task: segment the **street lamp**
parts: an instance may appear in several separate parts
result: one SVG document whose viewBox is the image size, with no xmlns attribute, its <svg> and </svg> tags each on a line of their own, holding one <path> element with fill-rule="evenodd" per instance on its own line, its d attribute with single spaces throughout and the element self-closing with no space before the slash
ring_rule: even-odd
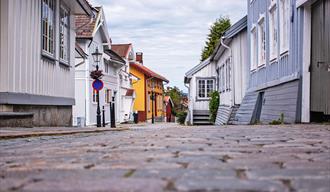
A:
<svg viewBox="0 0 330 192">
<path fill-rule="evenodd" d="M 97 50 L 93 53 L 92 54 L 93 59 L 96 64 L 96 70 L 91 72 L 90 77 L 96 80 L 97 80 L 101 79 L 102 75 L 102 71 L 99 71 L 99 67 L 98 63 L 99 63 L 102 57 L 102 52 L 101 54 L 98 50 L 98 48 L 95 49 Z M 97 110 L 96 115 L 97 123 L 97 127 L 101 127 L 101 114 L 99 98 L 99 90 L 97 90 L 97 98 L 96 96 L 97 102 Z"/>
<path fill-rule="evenodd" d="M 154 98 L 155 100 L 154 95 L 154 85 L 155 87 L 154 82 L 153 80 L 151 84 L 152 84 L 152 87 L 151 97 L 152 105 L 152 124 L 154 124 Z"/>
<path fill-rule="evenodd" d="M 110 117 L 111 117 L 110 121 L 111 120 L 110 122 L 111 128 L 116 128 L 115 121 L 115 101 L 116 93 L 118 92 L 114 91 L 113 94 L 112 99 L 112 103 L 110 103 L 110 114 L 111 112 Z"/>
</svg>

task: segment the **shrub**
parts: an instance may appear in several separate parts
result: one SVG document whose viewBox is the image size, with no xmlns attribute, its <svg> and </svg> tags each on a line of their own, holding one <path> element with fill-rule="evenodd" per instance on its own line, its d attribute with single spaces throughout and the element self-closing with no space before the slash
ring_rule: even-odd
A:
<svg viewBox="0 0 330 192">
<path fill-rule="evenodd" d="M 217 91 L 213 91 L 210 95 L 211 98 L 209 104 L 210 117 L 210 121 L 214 123 L 216 119 L 218 107 L 219 107 L 219 93 Z"/>
<path fill-rule="evenodd" d="M 281 112 L 280 117 L 278 120 L 274 120 L 269 123 L 271 125 L 277 125 L 284 124 L 284 114 L 282 113 Z"/>
<path fill-rule="evenodd" d="M 184 124 L 185 123 L 186 115 L 187 117 L 187 112 L 178 112 L 176 113 L 177 121 L 179 124 Z"/>
</svg>

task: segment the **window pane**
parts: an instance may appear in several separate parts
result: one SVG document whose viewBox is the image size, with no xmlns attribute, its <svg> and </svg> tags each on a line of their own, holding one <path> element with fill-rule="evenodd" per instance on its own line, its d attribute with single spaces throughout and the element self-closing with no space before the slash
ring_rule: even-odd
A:
<svg viewBox="0 0 330 192">
<path fill-rule="evenodd" d="M 206 97 L 205 92 L 205 81 L 203 80 L 199 80 L 198 83 L 198 88 L 199 92 L 198 90 L 198 96 L 202 98 Z"/>
</svg>

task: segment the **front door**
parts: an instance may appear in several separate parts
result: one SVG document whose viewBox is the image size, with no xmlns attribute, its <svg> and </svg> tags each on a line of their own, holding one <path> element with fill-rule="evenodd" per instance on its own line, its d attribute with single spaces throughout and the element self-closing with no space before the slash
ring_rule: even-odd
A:
<svg viewBox="0 0 330 192">
<path fill-rule="evenodd" d="M 312 32 L 311 63 L 311 121 L 325 121 L 329 120 L 330 114 L 330 0 L 318 0 L 312 7 Z"/>
</svg>

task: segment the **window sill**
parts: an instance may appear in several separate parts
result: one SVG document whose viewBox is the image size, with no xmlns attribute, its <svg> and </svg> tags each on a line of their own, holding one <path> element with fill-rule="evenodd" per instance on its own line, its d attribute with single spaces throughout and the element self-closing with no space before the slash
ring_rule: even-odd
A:
<svg viewBox="0 0 330 192">
<path fill-rule="evenodd" d="M 258 70 L 259 70 L 266 67 L 266 64 L 264 63 L 260 65 L 259 65 L 257 69 Z"/>
<path fill-rule="evenodd" d="M 250 73 L 254 73 L 258 70 L 257 69 L 254 69 L 250 70 Z"/>
<path fill-rule="evenodd" d="M 60 59 L 59 64 L 64 67 L 71 68 L 71 67 L 68 62 L 62 61 Z"/>
<path fill-rule="evenodd" d="M 209 101 L 211 99 L 209 98 L 196 98 L 196 101 Z"/>
<path fill-rule="evenodd" d="M 271 65 L 277 62 L 277 57 L 272 57 L 274 58 L 270 59 L 269 64 L 270 62 L 270 66 Z"/>
<path fill-rule="evenodd" d="M 287 49 L 283 50 L 280 52 L 280 57 L 282 57 L 289 54 L 289 50 Z"/>
<path fill-rule="evenodd" d="M 56 61 L 55 57 L 47 53 L 43 52 L 42 51 L 41 57 L 42 55 L 42 59 L 45 59 L 54 63 L 54 65 Z"/>
</svg>

